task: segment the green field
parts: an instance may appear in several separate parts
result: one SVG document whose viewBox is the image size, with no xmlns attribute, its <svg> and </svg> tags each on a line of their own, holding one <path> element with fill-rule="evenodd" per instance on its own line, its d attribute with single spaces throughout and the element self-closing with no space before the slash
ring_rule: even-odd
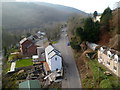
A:
<svg viewBox="0 0 120 90">
<path fill-rule="evenodd" d="M 32 60 L 33 59 L 20 59 L 20 60 L 16 62 L 16 68 L 19 67 L 24 67 L 33 65 Z"/>
</svg>

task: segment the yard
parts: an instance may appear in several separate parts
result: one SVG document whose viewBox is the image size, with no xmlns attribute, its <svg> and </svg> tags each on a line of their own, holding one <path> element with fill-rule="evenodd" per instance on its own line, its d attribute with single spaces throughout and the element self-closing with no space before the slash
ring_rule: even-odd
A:
<svg viewBox="0 0 120 90">
<path fill-rule="evenodd" d="M 32 60 L 33 59 L 21 59 L 17 61 L 16 64 L 16 68 L 20 67 L 24 67 L 33 65 Z"/>
</svg>

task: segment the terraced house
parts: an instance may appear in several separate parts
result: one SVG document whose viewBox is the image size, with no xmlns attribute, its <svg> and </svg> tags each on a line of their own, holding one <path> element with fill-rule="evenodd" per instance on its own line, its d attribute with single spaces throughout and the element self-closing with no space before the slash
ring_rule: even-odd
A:
<svg viewBox="0 0 120 90">
<path fill-rule="evenodd" d="M 105 47 L 100 47 L 100 49 L 98 51 L 98 62 L 102 64 L 108 68 L 110 70 L 116 75 L 119 77 L 120 77 L 120 52 L 117 51 L 104 46 Z"/>
</svg>

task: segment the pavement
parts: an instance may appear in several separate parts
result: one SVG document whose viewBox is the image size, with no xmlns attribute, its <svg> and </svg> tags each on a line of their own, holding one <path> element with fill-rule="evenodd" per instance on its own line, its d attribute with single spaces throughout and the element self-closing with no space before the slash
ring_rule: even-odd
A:
<svg viewBox="0 0 120 90">
<path fill-rule="evenodd" d="M 65 32 L 62 32 L 61 37 L 61 38 L 58 43 L 54 44 L 56 48 L 60 51 L 63 57 L 64 70 L 65 74 L 64 72 L 64 78 L 62 82 L 62 88 L 82 88 L 81 83 L 81 82 L 78 70 L 75 62 L 72 50 L 70 46 L 67 46 L 67 44 L 69 41 L 67 36 L 66 35 L 67 33 L 66 32 L 67 28 L 65 28 L 62 30 L 60 30 Z"/>
</svg>

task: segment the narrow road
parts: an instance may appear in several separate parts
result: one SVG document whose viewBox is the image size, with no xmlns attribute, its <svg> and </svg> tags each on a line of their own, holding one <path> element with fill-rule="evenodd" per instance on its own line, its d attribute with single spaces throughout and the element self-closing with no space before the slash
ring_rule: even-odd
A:
<svg viewBox="0 0 120 90">
<path fill-rule="evenodd" d="M 62 31 L 61 38 L 57 44 L 55 44 L 55 46 L 61 53 L 63 57 L 64 69 L 65 74 L 64 75 L 64 80 L 62 82 L 62 88 L 82 88 L 81 85 L 81 83 L 79 73 L 77 69 L 77 68 L 74 58 L 72 50 L 70 46 L 67 46 L 67 44 L 69 41 L 67 36 L 65 35 L 68 33 L 66 33 L 67 28 L 62 29 L 66 32 L 63 32 Z"/>
</svg>

